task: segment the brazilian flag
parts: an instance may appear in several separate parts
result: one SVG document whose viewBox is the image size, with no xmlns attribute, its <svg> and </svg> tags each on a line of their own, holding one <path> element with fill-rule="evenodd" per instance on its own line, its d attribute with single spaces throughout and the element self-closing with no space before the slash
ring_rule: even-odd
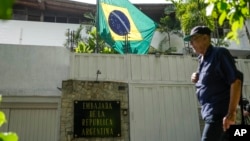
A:
<svg viewBox="0 0 250 141">
<path fill-rule="evenodd" d="M 98 11 L 97 26 L 98 31 L 102 38 L 112 47 L 121 54 L 131 53 L 134 54 L 147 54 L 149 49 L 152 38 L 157 25 L 154 21 L 153 21 L 143 13 L 127 0 L 98 0 L 97 7 Z"/>
</svg>

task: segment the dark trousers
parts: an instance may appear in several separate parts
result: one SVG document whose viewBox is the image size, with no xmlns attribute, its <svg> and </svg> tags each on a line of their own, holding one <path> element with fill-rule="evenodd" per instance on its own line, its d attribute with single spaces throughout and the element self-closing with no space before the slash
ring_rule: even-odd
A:
<svg viewBox="0 0 250 141">
<path fill-rule="evenodd" d="M 228 136 L 227 132 L 225 132 L 223 131 L 222 122 L 220 119 L 219 121 L 207 122 L 206 120 L 202 135 L 201 141 L 228 141 Z"/>
</svg>

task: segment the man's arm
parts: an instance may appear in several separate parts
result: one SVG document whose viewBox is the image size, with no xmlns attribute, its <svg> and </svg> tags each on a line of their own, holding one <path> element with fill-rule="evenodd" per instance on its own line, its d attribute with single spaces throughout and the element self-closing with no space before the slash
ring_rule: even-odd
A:
<svg viewBox="0 0 250 141">
<path fill-rule="evenodd" d="M 241 82 L 242 84 L 241 80 L 237 79 L 231 84 L 230 91 L 230 99 L 228 113 L 224 118 L 223 121 L 223 128 L 225 132 L 230 126 L 231 125 L 235 124 L 236 118 L 236 113 L 237 107 L 239 103 L 241 92 Z"/>
</svg>

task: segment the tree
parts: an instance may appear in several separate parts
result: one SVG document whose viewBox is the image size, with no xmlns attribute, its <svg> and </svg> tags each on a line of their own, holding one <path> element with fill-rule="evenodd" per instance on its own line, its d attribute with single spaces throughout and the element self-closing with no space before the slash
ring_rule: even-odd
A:
<svg viewBox="0 0 250 141">
<path fill-rule="evenodd" d="M 160 44 L 159 51 L 163 51 L 162 48 L 163 44 L 166 42 L 170 43 L 169 44 L 169 49 L 165 50 L 166 55 L 167 54 L 177 50 L 173 47 L 170 47 L 171 38 L 170 34 L 174 34 L 178 35 L 182 37 L 182 33 L 180 31 L 181 27 L 180 26 L 180 21 L 176 18 L 175 13 L 175 7 L 171 6 L 169 6 L 164 9 L 164 13 L 166 16 L 161 18 L 160 21 L 159 25 L 157 29 L 158 31 L 167 33 L 168 38 L 164 38 L 161 42 Z"/>
<path fill-rule="evenodd" d="M 182 0 L 177 1 L 175 0 L 170 0 L 174 5 L 176 8 L 176 17 L 180 20 L 181 26 L 181 28 L 185 35 L 189 34 L 190 30 L 195 26 L 200 25 L 205 25 L 209 27 L 213 31 L 213 37 L 217 39 L 215 40 L 213 40 L 212 43 L 213 45 L 218 46 L 228 46 L 228 45 L 227 41 L 226 43 L 223 36 L 220 36 L 218 32 L 217 31 L 218 28 L 224 26 L 217 24 L 217 23 L 216 19 L 212 16 L 208 16 L 206 13 L 206 8 L 208 4 L 204 2 L 206 1 L 204 0 L 190 0 L 186 2 L 185 2 Z"/>
<path fill-rule="evenodd" d="M 15 0 L 1 0 L 0 3 L 0 19 L 7 20 L 7 19 L 11 19 L 12 17 L 12 10 L 13 12 L 12 8 L 13 4 L 14 4 Z"/>
<path fill-rule="evenodd" d="M 250 13 L 249 6 L 250 0 L 207 0 L 208 7 L 207 5 L 206 11 L 207 15 L 211 16 L 217 19 L 218 19 L 219 25 L 222 25 L 226 19 L 227 21 L 228 19 L 230 26 L 231 24 L 231 31 L 227 34 L 226 38 L 229 39 L 236 41 L 239 43 L 238 36 L 239 38 L 238 31 L 239 30 L 243 28 L 243 26 L 245 26 L 247 34 L 250 43 L 250 37 L 249 32 L 245 24 L 245 20 L 250 17 Z"/>
<path fill-rule="evenodd" d="M 190 30 L 195 26 L 200 25 L 205 25 L 209 27 L 210 29 L 214 29 L 215 27 L 213 18 L 210 16 L 206 16 L 206 10 L 205 12 L 206 5 L 204 2 L 204 0 L 190 0 L 187 2 L 186 3 L 182 0 L 176 1 L 175 0 L 171 0 L 171 1 L 174 5 L 176 8 L 176 17 L 180 20 L 181 24 L 181 28 L 185 34 L 189 34 Z"/>
<path fill-rule="evenodd" d="M 85 28 L 84 28 L 82 24 L 75 30 L 77 31 L 69 31 L 69 29 L 66 33 L 67 40 L 66 41 L 64 44 L 64 46 L 70 48 L 71 50 L 72 51 L 78 53 L 94 53 L 96 49 L 97 50 L 99 50 L 95 52 L 101 53 L 110 54 L 117 54 L 117 52 L 112 48 L 106 44 L 104 40 L 103 40 L 99 37 L 100 35 L 96 33 L 96 27 L 92 25 L 85 26 Z M 82 31 L 85 29 L 85 32 L 89 35 L 85 37 L 82 36 Z M 96 48 L 97 46 L 98 43 L 98 48 Z"/>
<path fill-rule="evenodd" d="M 98 52 L 105 54 L 116 54 L 117 52 L 106 44 L 105 41 L 100 39 L 100 36 L 98 40 L 97 41 L 97 36 L 99 36 L 100 35 L 95 32 L 97 32 L 95 27 L 90 27 L 92 28 L 86 31 L 88 33 L 88 37 L 84 40 L 78 40 L 76 45 L 77 45 L 75 49 L 75 52 L 78 53 L 94 53 L 95 47 L 96 49 L 96 44 L 98 44 Z M 79 34 L 81 33 L 79 32 L 78 32 Z"/>
</svg>

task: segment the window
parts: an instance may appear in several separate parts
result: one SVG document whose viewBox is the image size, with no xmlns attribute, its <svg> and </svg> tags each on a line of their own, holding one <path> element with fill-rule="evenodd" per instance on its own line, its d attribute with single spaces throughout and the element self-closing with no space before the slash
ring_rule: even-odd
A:
<svg viewBox="0 0 250 141">
<path fill-rule="evenodd" d="M 22 9 L 13 9 L 13 17 L 11 17 L 15 20 L 27 20 L 27 15 L 26 12 L 27 14 L 26 10 Z"/>
<path fill-rule="evenodd" d="M 59 23 L 67 23 L 67 17 L 56 17 L 56 22 Z"/>
<path fill-rule="evenodd" d="M 28 15 L 28 21 L 40 21 L 40 16 L 32 15 Z"/>
<path fill-rule="evenodd" d="M 74 23 L 79 24 L 80 21 L 79 18 L 74 18 L 70 17 L 68 20 L 68 23 Z"/>
<path fill-rule="evenodd" d="M 44 22 L 55 22 L 55 17 L 53 16 L 44 16 Z"/>
<path fill-rule="evenodd" d="M 26 21 L 26 15 L 18 14 L 13 14 L 12 19 L 17 20 L 22 20 Z"/>
</svg>

